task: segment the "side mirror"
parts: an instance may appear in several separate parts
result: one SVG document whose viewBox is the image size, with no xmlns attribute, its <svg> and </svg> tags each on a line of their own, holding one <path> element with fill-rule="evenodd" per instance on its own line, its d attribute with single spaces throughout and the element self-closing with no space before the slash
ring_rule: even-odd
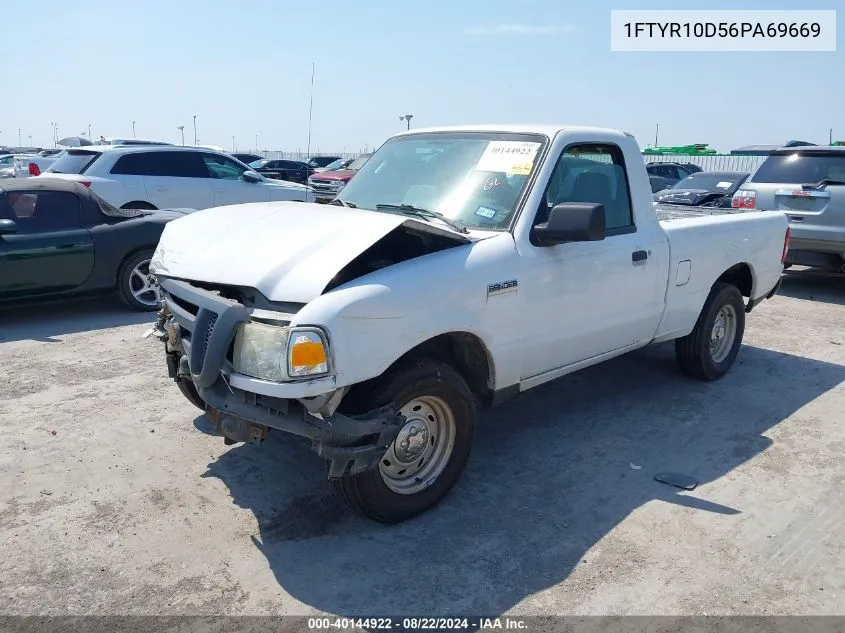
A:
<svg viewBox="0 0 845 633">
<path fill-rule="evenodd" d="M 0 235 L 9 234 L 19 232 L 16 224 L 13 220 L 7 219 L 0 219 Z"/>
<path fill-rule="evenodd" d="M 550 246 L 567 242 L 600 241 L 605 238 L 605 205 L 593 203 L 565 202 L 556 205 L 552 208 L 546 222 L 536 225 L 533 229 L 533 234 L 539 246 Z"/>
<path fill-rule="evenodd" d="M 257 173 L 253 171 L 245 171 L 242 176 L 243 180 L 247 182 L 256 183 L 261 182 L 262 180 L 261 176 Z"/>
</svg>

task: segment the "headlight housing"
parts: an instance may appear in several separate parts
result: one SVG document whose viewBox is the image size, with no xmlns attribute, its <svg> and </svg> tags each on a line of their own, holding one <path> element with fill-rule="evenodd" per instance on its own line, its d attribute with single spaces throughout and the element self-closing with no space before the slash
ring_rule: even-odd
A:
<svg viewBox="0 0 845 633">
<path fill-rule="evenodd" d="M 256 378 L 278 382 L 282 382 L 292 379 L 321 376 L 330 373 L 330 359 L 328 343 L 325 333 L 318 328 L 308 327 L 287 328 L 255 321 L 249 321 L 241 326 L 236 333 L 233 354 L 233 366 L 236 372 Z"/>
</svg>

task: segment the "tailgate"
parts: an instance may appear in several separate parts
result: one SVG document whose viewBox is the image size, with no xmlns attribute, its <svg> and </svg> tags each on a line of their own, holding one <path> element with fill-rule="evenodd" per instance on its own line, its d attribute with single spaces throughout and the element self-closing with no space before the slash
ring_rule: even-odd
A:
<svg viewBox="0 0 845 633">
<path fill-rule="evenodd" d="M 783 150 L 771 155 L 740 189 L 750 189 L 756 191 L 756 209 L 784 212 L 788 217 L 797 237 L 806 237 L 816 239 L 831 239 L 830 232 L 838 232 L 841 240 L 845 227 L 845 185 L 836 183 L 845 179 L 845 150 L 839 151 L 828 148 L 798 148 L 789 151 Z M 826 184 L 825 180 L 835 181 Z"/>
</svg>

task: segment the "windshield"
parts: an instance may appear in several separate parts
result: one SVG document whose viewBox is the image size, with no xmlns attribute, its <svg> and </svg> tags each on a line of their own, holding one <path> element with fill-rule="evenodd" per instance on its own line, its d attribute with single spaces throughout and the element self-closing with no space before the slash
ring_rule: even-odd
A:
<svg viewBox="0 0 845 633">
<path fill-rule="evenodd" d="M 266 159 L 261 159 L 249 163 L 248 166 L 254 169 L 258 169 L 262 167 L 270 161 Z"/>
<path fill-rule="evenodd" d="M 325 167 L 325 170 L 328 171 L 338 170 L 342 168 L 347 161 L 343 159 L 339 159 L 334 161 Z"/>
<path fill-rule="evenodd" d="M 469 228 L 498 231 L 507 229 L 513 217 L 518 202 L 546 141 L 544 136 L 527 134 L 461 132 L 457 133 L 426 133 L 398 136 L 387 141 L 363 166 L 338 197 L 340 202 L 375 210 L 378 205 L 410 205 L 438 213 Z"/>
<path fill-rule="evenodd" d="M 88 167 L 101 155 L 100 152 L 81 150 L 68 150 L 64 153 L 59 155 L 57 159 L 45 172 L 69 174 L 83 174 Z"/>
<path fill-rule="evenodd" d="M 742 182 L 745 178 L 747 174 L 710 173 L 706 172 L 700 172 L 684 178 L 673 185 L 670 189 L 694 189 L 705 190 L 711 192 L 728 192 Z"/>
<path fill-rule="evenodd" d="M 819 182 L 825 179 L 840 181 L 845 181 L 845 153 L 798 151 L 793 153 L 773 155 L 769 156 L 758 169 L 750 181 L 764 183 L 810 184 Z"/>
</svg>

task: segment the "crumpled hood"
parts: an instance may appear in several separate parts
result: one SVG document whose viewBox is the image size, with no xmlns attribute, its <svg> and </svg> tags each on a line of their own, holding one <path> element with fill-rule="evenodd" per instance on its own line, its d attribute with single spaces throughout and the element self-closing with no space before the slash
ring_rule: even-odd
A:
<svg viewBox="0 0 845 633">
<path fill-rule="evenodd" d="M 383 237 L 401 225 L 412 226 L 418 230 L 453 237 L 459 244 L 470 240 L 466 236 L 400 215 L 337 206 L 295 202 L 264 202 L 211 208 L 185 215 L 166 224 L 151 263 L 150 269 L 155 275 L 219 284 L 252 287 L 272 301 L 307 303 L 321 294 L 327 285 L 346 264 Z"/>
<path fill-rule="evenodd" d="M 728 194 L 720 192 L 716 192 L 704 189 L 673 189 L 666 192 L 660 192 L 654 195 L 656 201 L 665 204 L 675 204 L 695 206 L 723 196 Z"/>
</svg>

